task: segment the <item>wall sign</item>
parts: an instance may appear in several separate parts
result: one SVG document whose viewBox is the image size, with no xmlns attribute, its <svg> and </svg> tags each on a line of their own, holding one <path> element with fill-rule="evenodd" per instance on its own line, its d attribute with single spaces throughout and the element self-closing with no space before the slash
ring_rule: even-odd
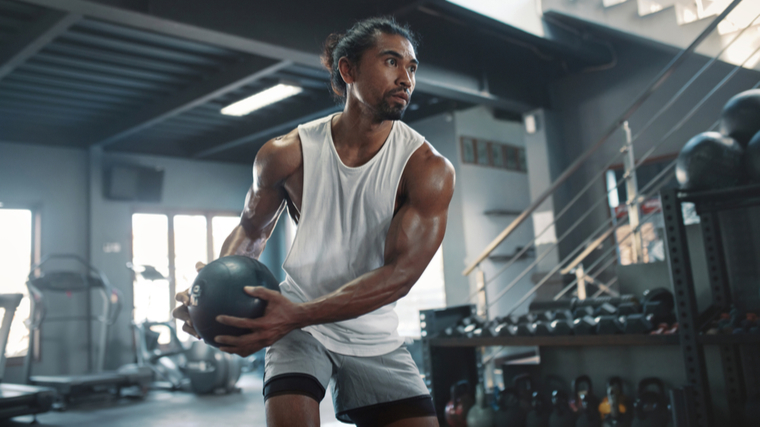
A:
<svg viewBox="0 0 760 427">
<path fill-rule="evenodd" d="M 524 148 L 496 142 L 462 136 L 460 140 L 462 161 L 467 164 L 471 164 L 526 173 L 527 169 L 526 156 Z"/>
</svg>

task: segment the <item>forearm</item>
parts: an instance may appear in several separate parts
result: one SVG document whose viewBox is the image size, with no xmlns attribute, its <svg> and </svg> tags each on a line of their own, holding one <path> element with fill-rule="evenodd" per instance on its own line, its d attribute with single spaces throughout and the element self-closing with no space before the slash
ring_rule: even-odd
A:
<svg viewBox="0 0 760 427">
<path fill-rule="evenodd" d="M 241 255 L 248 256 L 257 260 L 266 246 L 266 235 L 256 235 L 252 236 L 244 229 L 242 225 L 238 225 L 225 240 L 220 251 L 219 257 L 234 255 Z"/>
<path fill-rule="evenodd" d="M 400 273 L 392 266 L 385 266 L 369 272 L 353 280 L 332 293 L 299 305 L 300 313 L 297 324 L 299 328 L 311 325 L 336 322 L 355 318 L 378 309 L 397 300 L 406 295 L 416 280 L 411 280 L 407 274 Z"/>
</svg>

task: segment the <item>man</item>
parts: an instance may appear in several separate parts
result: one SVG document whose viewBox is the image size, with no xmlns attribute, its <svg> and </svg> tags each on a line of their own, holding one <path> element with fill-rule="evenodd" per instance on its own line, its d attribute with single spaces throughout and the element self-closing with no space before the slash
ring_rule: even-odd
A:
<svg viewBox="0 0 760 427">
<path fill-rule="evenodd" d="M 219 322 L 247 329 L 252 333 L 238 337 L 217 337 L 223 351 L 245 356 L 267 347 L 264 394 L 268 426 L 319 426 L 319 403 L 331 378 L 337 419 L 363 426 L 438 426 L 432 401 L 414 363 L 397 332 L 398 319 L 393 310 L 394 303 L 410 291 L 442 242 L 454 183 L 454 167 L 417 133 L 400 121 L 415 87 L 416 43 L 409 29 L 383 17 L 358 22 L 344 35 L 329 36 L 322 61 L 330 71 L 334 93 L 346 99 L 343 112 L 301 126 L 286 135 L 267 142 L 255 157 L 253 182 L 240 223 L 225 242 L 220 255 L 244 254 L 258 259 L 281 213 L 286 209 L 299 227 L 290 252 L 283 265 L 287 279 L 280 285 L 282 294 L 259 287 L 247 289 L 249 295 L 268 301 L 264 316 L 255 320 L 221 316 Z M 182 329 L 196 336 L 184 304 L 175 310 L 175 316 L 187 322 Z M 189 304 L 187 292 L 178 294 L 178 301 Z"/>
</svg>

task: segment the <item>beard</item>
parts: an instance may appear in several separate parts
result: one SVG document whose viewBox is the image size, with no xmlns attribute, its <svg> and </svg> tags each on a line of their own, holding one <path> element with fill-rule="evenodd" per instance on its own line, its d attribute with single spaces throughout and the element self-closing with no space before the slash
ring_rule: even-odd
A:
<svg viewBox="0 0 760 427">
<path fill-rule="evenodd" d="M 401 120 L 403 117 L 407 107 L 408 103 L 404 104 L 400 104 L 396 102 L 389 102 L 388 98 L 389 98 L 393 95 L 389 95 L 385 98 L 383 98 L 382 102 L 378 106 L 376 110 L 377 112 L 377 118 L 384 121 L 387 120 Z"/>
</svg>

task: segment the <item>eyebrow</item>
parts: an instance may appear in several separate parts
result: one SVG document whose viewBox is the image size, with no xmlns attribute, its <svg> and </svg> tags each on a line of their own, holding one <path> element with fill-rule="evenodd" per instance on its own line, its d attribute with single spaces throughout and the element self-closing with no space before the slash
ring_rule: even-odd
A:
<svg viewBox="0 0 760 427">
<path fill-rule="evenodd" d="M 390 50 L 385 50 L 380 53 L 380 57 L 381 56 L 389 55 L 401 59 L 405 58 L 401 54 L 393 50 L 388 49 Z M 416 65 L 420 65 L 418 60 L 414 58 L 410 60 Z"/>
</svg>

